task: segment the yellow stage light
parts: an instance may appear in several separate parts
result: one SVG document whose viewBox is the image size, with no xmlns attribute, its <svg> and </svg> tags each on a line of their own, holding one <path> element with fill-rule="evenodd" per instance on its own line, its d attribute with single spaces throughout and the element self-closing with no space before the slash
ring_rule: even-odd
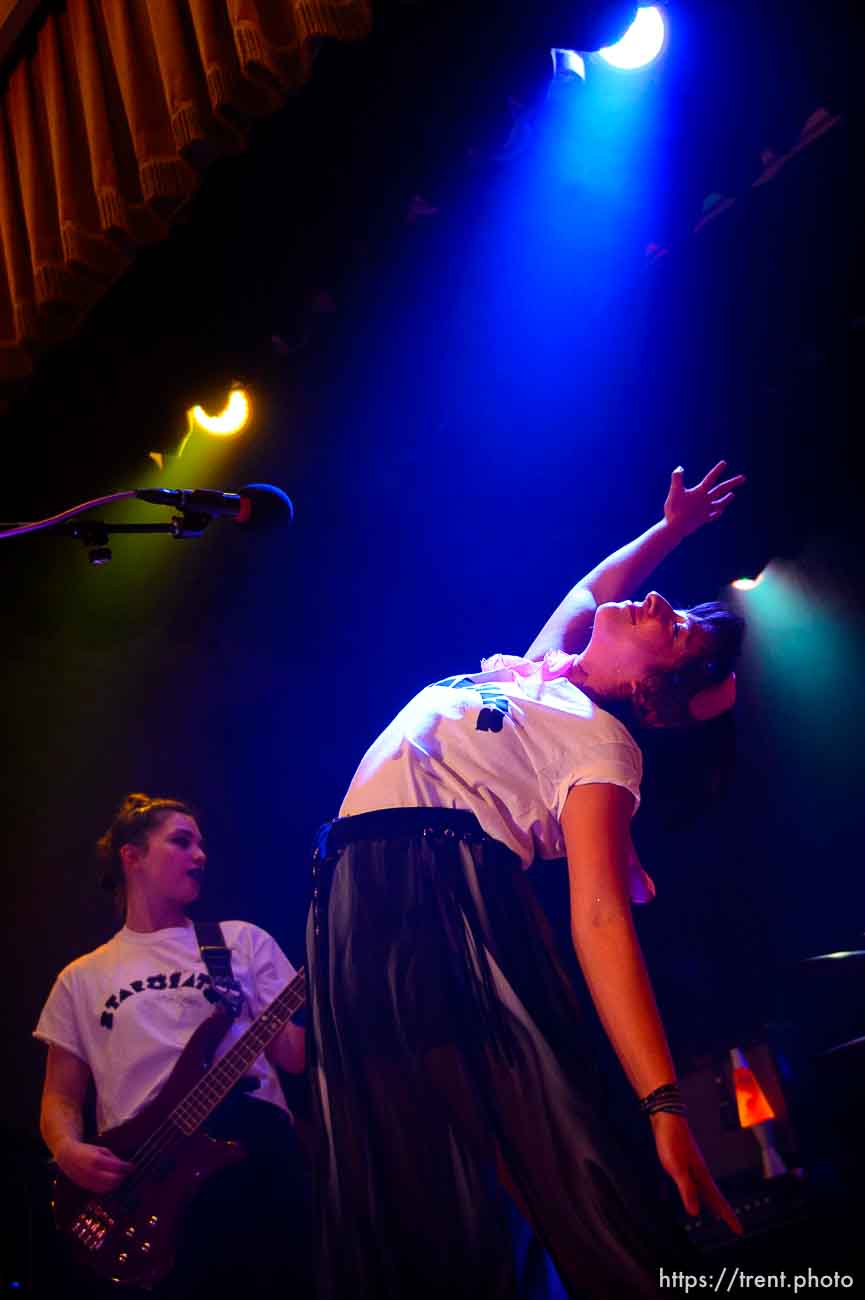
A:
<svg viewBox="0 0 865 1300">
<path fill-rule="evenodd" d="M 210 416 L 199 404 L 189 409 L 190 425 L 208 433 L 219 436 L 231 436 L 242 430 L 249 420 L 251 407 L 247 392 L 241 388 L 233 388 L 226 405 L 218 415 Z"/>
</svg>

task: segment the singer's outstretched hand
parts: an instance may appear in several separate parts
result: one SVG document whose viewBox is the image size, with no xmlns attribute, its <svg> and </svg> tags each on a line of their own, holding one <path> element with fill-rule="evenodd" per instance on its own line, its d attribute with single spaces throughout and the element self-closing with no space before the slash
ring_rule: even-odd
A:
<svg viewBox="0 0 865 1300">
<path fill-rule="evenodd" d="M 694 532 L 705 524 L 719 518 L 735 496 L 735 490 L 745 483 L 745 476 L 741 474 L 721 481 L 721 477 L 728 463 L 722 460 L 713 467 L 700 482 L 691 488 L 686 487 L 684 480 L 684 469 L 680 465 L 672 472 L 670 486 L 664 505 L 664 517 L 679 536 L 684 537 Z"/>
</svg>

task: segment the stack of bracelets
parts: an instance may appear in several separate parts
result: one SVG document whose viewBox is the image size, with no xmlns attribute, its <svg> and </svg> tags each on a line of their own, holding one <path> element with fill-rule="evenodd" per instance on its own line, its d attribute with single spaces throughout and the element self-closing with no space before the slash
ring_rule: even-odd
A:
<svg viewBox="0 0 865 1300">
<path fill-rule="evenodd" d="M 640 1111 L 649 1116 L 658 1112 L 665 1112 L 683 1116 L 688 1112 L 682 1097 L 680 1089 L 676 1083 L 668 1083 L 655 1089 L 639 1101 Z"/>
</svg>

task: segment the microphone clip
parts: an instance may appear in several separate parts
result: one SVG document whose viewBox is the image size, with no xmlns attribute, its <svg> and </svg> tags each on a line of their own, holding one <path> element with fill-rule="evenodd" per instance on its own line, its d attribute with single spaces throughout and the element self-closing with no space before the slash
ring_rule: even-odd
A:
<svg viewBox="0 0 865 1300">
<path fill-rule="evenodd" d="M 196 510 L 188 510 L 181 507 L 180 513 L 172 517 L 170 528 L 172 537 L 177 540 L 181 540 L 200 537 L 211 520 L 213 516 Z"/>
<path fill-rule="evenodd" d="M 108 542 L 109 538 L 108 529 L 102 521 L 86 521 L 76 529 L 76 534 L 87 550 L 89 563 L 94 566 L 101 566 L 109 563 L 112 558 L 112 552 Z"/>
</svg>

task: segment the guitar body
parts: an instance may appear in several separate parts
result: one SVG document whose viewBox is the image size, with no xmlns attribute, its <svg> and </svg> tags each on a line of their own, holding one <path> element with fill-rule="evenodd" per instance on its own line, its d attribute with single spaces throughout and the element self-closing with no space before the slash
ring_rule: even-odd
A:
<svg viewBox="0 0 865 1300">
<path fill-rule="evenodd" d="M 214 1056 L 233 1019 L 221 1005 L 195 1030 L 158 1095 L 133 1118 L 99 1136 L 98 1143 L 134 1165 L 133 1171 L 115 1191 L 104 1194 L 88 1192 L 60 1173 L 56 1175 L 52 1207 L 57 1226 L 68 1238 L 79 1261 L 99 1276 L 117 1284 L 150 1288 L 171 1270 L 185 1210 L 206 1180 L 221 1170 L 240 1162 L 246 1154 L 239 1143 L 214 1140 L 199 1131 L 203 1123 L 306 1000 L 305 973 L 302 968 L 214 1066 Z"/>
<path fill-rule="evenodd" d="M 86 1191 L 59 1172 L 55 1181 L 52 1208 L 59 1229 L 68 1237 L 79 1261 L 105 1279 L 123 1285 L 151 1287 L 169 1272 L 175 1256 L 178 1234 L 186 1208 L 208 1178 L 244 1159 L 244 1149 L 237 1143 L 214 1140 L 199 1131 L 185 1132 L 168 1120 L 211 1067 L 214 1053 L 232 1021 L 224 1011 L 217 1010 L 195 1031 L 157 1097 L 140 1112 L 121 1125 L 100 1135 L 97 1141 L 123 1159 L 135 1160 L 136 1171 L 112 1193 L 100 1194 Z"/>
</svg>

